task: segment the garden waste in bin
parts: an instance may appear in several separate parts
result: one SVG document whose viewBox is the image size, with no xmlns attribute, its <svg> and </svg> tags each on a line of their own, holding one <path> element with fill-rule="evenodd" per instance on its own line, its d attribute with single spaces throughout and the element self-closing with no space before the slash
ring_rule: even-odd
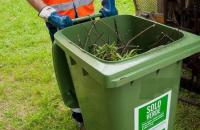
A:
<svg viewBox="0 0 200 130">
<path fill-rule="evenodd" d="M 169 130 L 173 130 L 173 126 L 175 119 L 176 108 L 178 96 L 182 59 L 200 51 L 200 38 L 195 35 L 147 20 L 138 17 L 126 15 L 120 15 L 79 24 L 62 30 L 57 32 L 55 36 L 55 40 L 53 48 L 54 62 L 60 62 L 60 66 L 56 63 L 55 70 L 58 76 L 57 77 L 58 82 L 62 82 L 64 77 L 68 77 L 65 82 L 70 81 L 70 83 L 66 85 L 60 85 L 61 92 L 63 95 L 64 100 L 71 100 L 72 104 L 77 104 L 76 99 L 66 99 L 65 94 L 70 96 L 69 88 L 74 86 L 76 95 L 82 112 L 86 130 Z M 114 61 L 107 61 L 99 58 L 89 52 L 93 44 L 100 45 L 113 42 L 139 46 L 140 50 L 137 54 L 130 58 L 124 60 Z M 65 66 L 69 73 L 62 75 L 63 70 L 62 62 L 67 61 L 69 66 Z M 62 52 L 63 56 L 60 57 L 56 54 Z"/>
</svg>

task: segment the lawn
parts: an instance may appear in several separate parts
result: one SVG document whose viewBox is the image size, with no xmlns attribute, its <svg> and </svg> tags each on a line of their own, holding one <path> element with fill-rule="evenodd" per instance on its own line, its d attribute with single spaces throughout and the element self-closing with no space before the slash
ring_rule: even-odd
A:
<svg viewBox="0 0 200 130">
<path fill-rule="evenodd" d="M 36 12 L 31 8 L 25 0 L 1 0 L 0 9 L 0 82 L 0 130 L 73 130 L 77 130 L 74 122 L 71 118 L 69 108 L 65 107 L 62 101 L 55 78 L 53 70 L 51 52 L 51 42 L 43 20 L 38 17 Z M 179 103 L 175 128 L 178 130 L 200 130 L 200 108 L 181 103 Z M 133 14 L 134 10 L 133 5 L 131 0 L 118 0 L 117 4 L 120 14 Z M 97 10 L 100 8 L 99 3 L 96 2 Z M 182 95 L 188 95 L 188 92 L 181 92 Z M 193 94 L 189 96 L 196 97 L 198 95 Z"/>
</svg>

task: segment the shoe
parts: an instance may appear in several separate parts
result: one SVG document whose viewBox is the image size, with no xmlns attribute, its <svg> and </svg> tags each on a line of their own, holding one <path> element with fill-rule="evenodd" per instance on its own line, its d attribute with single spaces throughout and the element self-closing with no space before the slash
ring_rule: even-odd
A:
<svg viewBox="0 0 200 130">
<path fill-rule="evenodd" d="M 85 130 L 84 124 L 79 122 L 78 121 L 78 126 L 79 130 Z"/>
<path fill-rule="evenodd" d="M 83 124 L 80 128 L 80 130 L 85 130 L 85 128 Z"/>
</svg>

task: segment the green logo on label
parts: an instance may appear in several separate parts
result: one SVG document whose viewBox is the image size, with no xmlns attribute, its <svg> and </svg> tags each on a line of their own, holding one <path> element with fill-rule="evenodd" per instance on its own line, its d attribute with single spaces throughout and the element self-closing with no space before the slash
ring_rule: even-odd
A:
<svg viewBox="0 0 200 130">
<path fill-rule="evenodd" d="M 171 91 L 167 93 L 147 103 L 140 106 L 135 109 L 135 130 L 150 130 L 148 129 L 157 130 L 167 130 L 168 124 L 169 109 L 171 97 Z"/>
</svg>

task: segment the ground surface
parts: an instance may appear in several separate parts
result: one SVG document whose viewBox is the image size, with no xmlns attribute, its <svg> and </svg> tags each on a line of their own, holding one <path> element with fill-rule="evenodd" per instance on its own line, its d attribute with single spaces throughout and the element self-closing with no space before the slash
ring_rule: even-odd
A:
<svg viewBox="0 0 200 130">
<path fill-rule="evenodd" d="M 64 106 L 57 86 L 53 70 L 51 54 L 51 44 L 48 33 L 42 20 L 38 18 L 37 14 L 28 4 L 25 0 L 1 0 L 0 9 L 0 130 L 72 130 L 76 130 L 75 125 L 70 116 L 70 112 L 68 108 Z M 178 106 L 177 119 L 175 129 L 180 130 L 200 130 L 200 108 L 181 103 Z M 129 14 L 133 14 L 132 0 L 117 0 L 117 5 L 120 13 Z M 188 95 L 188 92 L 182 92 L 181 95 Z M 194 93 L 191 97 L 198 97 Z"/>
</svg>

